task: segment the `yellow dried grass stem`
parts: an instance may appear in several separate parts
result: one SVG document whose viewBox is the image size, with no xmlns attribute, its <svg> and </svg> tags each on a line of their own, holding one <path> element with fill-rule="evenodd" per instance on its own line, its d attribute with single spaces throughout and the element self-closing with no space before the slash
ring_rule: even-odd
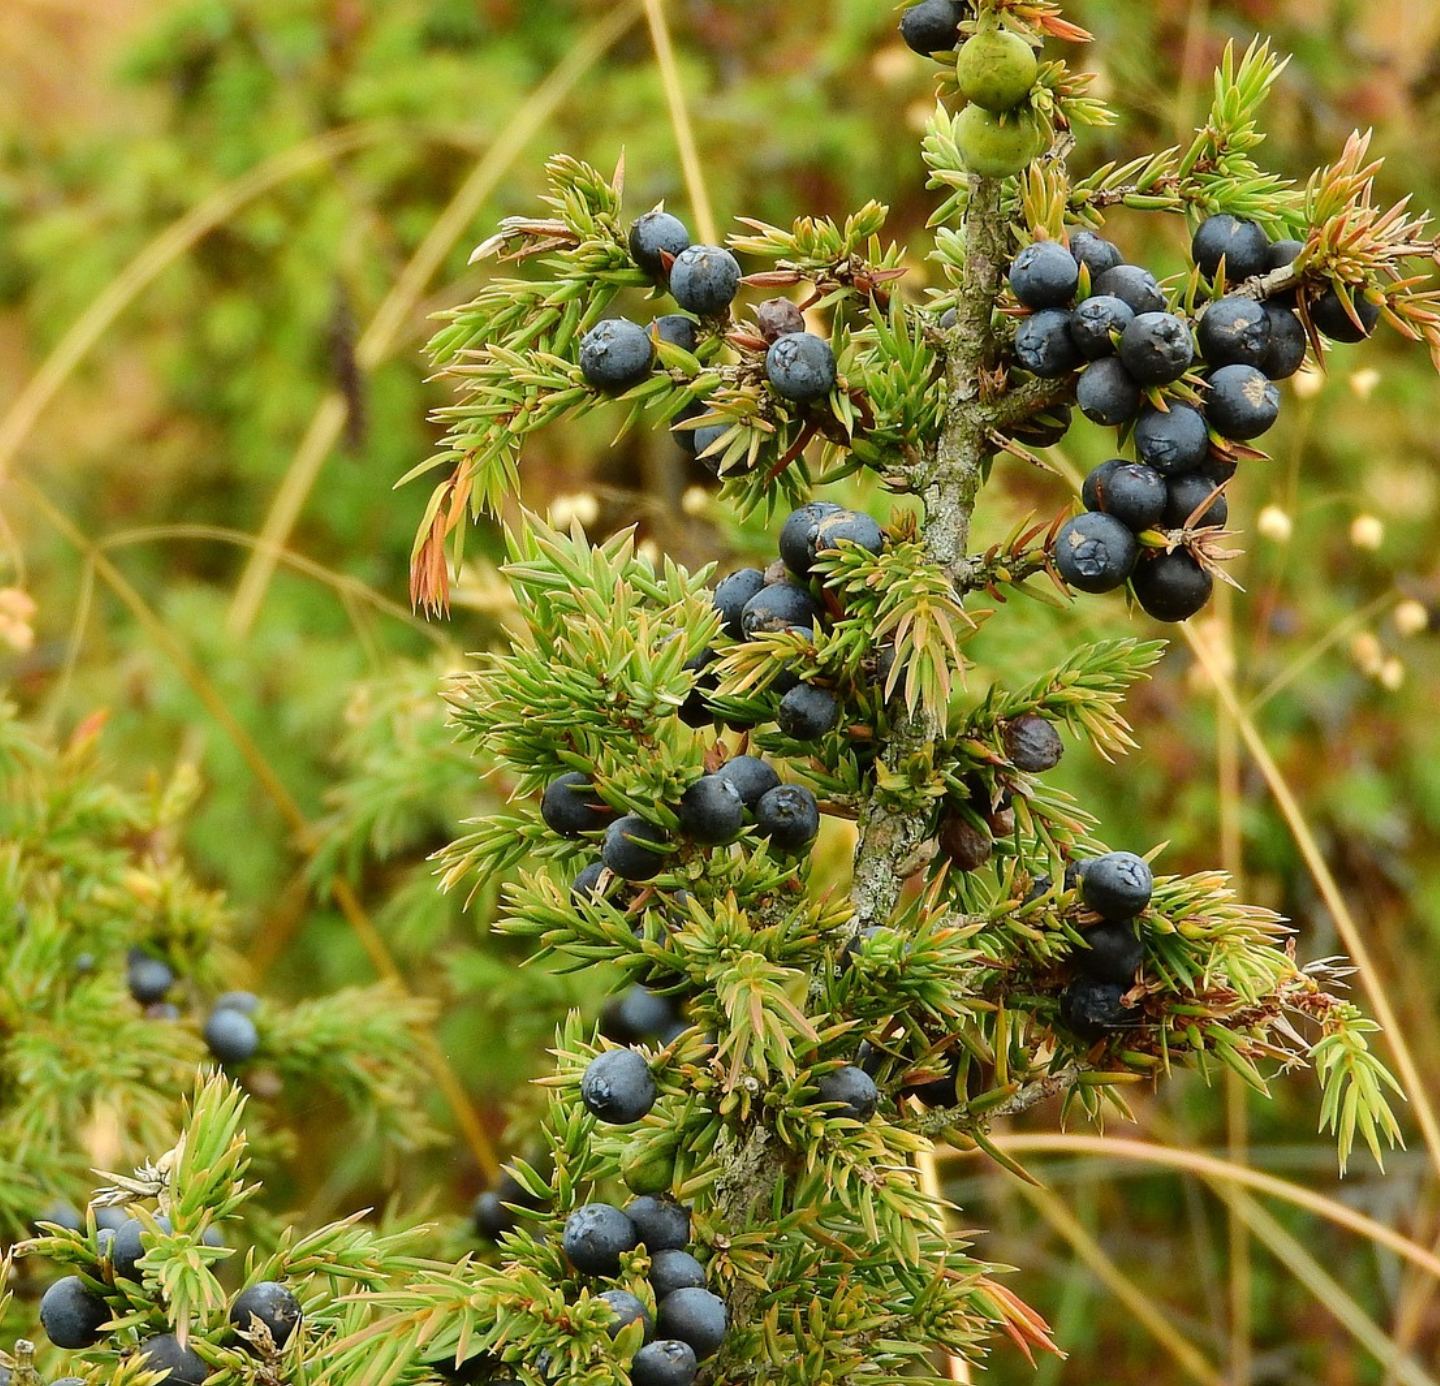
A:
<svg viewBox="0 0 1440 1386">
<path fill-rule="evenodd" d="M 1264 778 L 1333 920 L 1348 955 L 1359 970 L 1359 983 L 1376 1021 L 1381 1027 L 1397 1073 L 1423 1137 L 1435 1172 L 1440 1175 L 1440 1124 L 1427 1086 L 1384 988 L 1380 971 L 1376 968 L 1364 938 L 1315 839 L 1305 815 L 1247 710 L 1241 705 L 1232 678 L 1205 640 L 1187 624 L 1181 628 L 1190 648 L 1212 682 L 1226 715 L 1232 718 L 1250 754 Z"/>
<path fill-rule="evenodd" d="M 718 243 L 718 231 L 690 119 L 684 92 L 663 10 L 663 0 L 644 0 L 645 11 L 669 112 L 687 192 L 700 241 L 709 244 Z"/>
<path fill-rule="evenodd" d="M 372 372 L 391 351 L 434 274 L 516 159 L 581 79 L 639 18 L 640 0 L 630 0 L 593 25 L 527 99 L 481 157 L 415 251 L 371 319 L 356 345 L 356 362 L 361 372 Z M 242 574 L 227 614 L 227 630 L 241 638 L 252 628 L 275 572 L 275 554 L 284 548 L 324 464 L 336 445 L 348 413 L 340 393 L 331 391 L 321 401 L 273 499 L 260 534 L 260 544 Z"/>
<path fill-rule="evenodd" d="M 1403 1386 L 1437 1386 L 1436 1378 L 1417 1364 L 1324 1269 L 1318 1260 L 1267 1211 L 1239 1189 L 1215 1186 L 1214 1193 L 1243 1219 L 1251 1233 L 1266 1245 L 1279 1264 L 1304 1286 L 1316 1302 L 1324 1306 L 1359 1344 Z"/>
<path fill-rule="evenodd" d="M 1158 1304 L 1125 1275 L 1062 1201 L 1046 1189 L 1015 1181 L 1012 1186 L 1073 1249 L 1077 1257 L 1114 1298 L 1130 1311 L 1139 1326 L 1145 1330 L 1189 1378 L 1206 1386 L 1227 1386 L 1226 1379 L 1187 1338 L 1176 1329 Z"/>
<path fill-rule="evenodd" d="M 292 147 L 216 191 L 158 235 L 100 292 L 57 344 L 0 420 L 0 481 L 9 472 L 19 448 L 69 376 L 121 314 L 169 265 L 249 202 L 294 177 L 371 144 L 390 138 L 405 127 L 395 122 L 379 121 L 345 126 Z"/>
<path fill-rule="evenodd" d="M 1440 1282 L 1440 1255 L 1389 1227 L 1336 1200 L 1279 1177 L 1196 1151 L 1112 1136 L 1021 1134 L 991 1136 L 995 1145 L 1008 1155 L 1059 1154 L 1110 1158 L 1120 1161 L 1166 1167 L 1192 1174 L 1207 1182 L 1244 1187 L 1299 1207 L 1391 1251 L 1436 1280 Z"/>
</svg>

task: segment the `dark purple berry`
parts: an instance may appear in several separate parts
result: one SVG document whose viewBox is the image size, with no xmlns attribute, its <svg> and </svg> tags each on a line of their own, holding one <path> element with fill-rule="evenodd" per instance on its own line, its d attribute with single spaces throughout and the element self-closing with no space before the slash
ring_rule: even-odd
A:
<svg viewBox="0 0 1440 1386">
<path fill-rule="evenodd" d="M 602 1053 L 589 1063 L 582 1077 L 580 1092 L 585 1106 L 600 1121 L 614 1125 L 628 1125 L 642 1119 L 654 1105 L 659 1093 L 647 1061 L 638 1051 L 626 1047 Z"/>
<path fill-rule="evenodd" d="M 833 692 L 800 682 L 786 693 L 780 701 L 777 711 L 777 724 L 784 734 L 800 741 L 816 741 L 835 727 L 839 719 L 839 704 Z"/>
<path fill-rule="evenodd" d="M 1259 364 L 1261 370 L 1271 380 L 1285 379 L 1294 375 L 1304 362 L 1309 343 L 1303 324 L 1297 314 L 1288 307 L 1272 299 L 1265 302 L 1264 309 L 1268 324 L 1268 345 L 1265 357 Z"/>
<path fill-rule="evenodd" d="M 1081 976 L 1070 982 L 1060 994 L 1060 1015 L 1063 1023 L 1082 1041 L 1093 1043 L 1127 1022 L 1131 1014 L 1121 1003 L 1121 998 L 1128 988 L 1122 984 Z"/>
<path fill-rule="evenodd" d="M 665 1250 L 682 1250 L 689 1244 L 691 1233 L 691 1213 L 689 1208 L 669 1198 L 644 1195 L 633 1199 L 624 1210 L 636 1227 L 640 1240 L 652 1257 Z"/>
<path fill-rule="evenodd" d="M 756 825 L 762 835 L 768 836 L 773 846 L 784 852 L 797 852 L 809 846 L 819 832 L 819 811 L 815 796 L 807 787 L 795 785 L 778 785 L 761 796 L 754 809 Z"/>
<path fill-rule="evenodd" d="M 138 1218 L 128 1218 L 116 1230 L 108 1252 L 108 1257 L 115 1275 L 137 1283 L 141 1281 L 140 1263 L 144 1260 L 146 1250 L 141 1238 L 152 1234 Z M 155 1219 L 158 1230 L 167 1236 L 173 1229 L 170 1220 L 162 1215 Z"/>
<path fill-rule="evenodd" d="M 662 1339 L 648 1343 L 636 1353 L 630 1365 L 630 1380 L 633 1386 L 692 1386 L 698 1370 L 698 1360 L 694 1351 L 687 1343 L 672 1339 Z"/>
<path fill-rule="evenodd" d="M 1138 564 L 1132 577 L 1132 589 L 1141 608 L 1154 619 L 1169 622 L 1183 621 L 1196 614 L 1208 603 L 1213 587 L 1212 576 L 1183 548 L 1171 552 L 1157 554 Z"/>
<path fill-rule="evenodd" d="M 825 514 L 818 520 L 814 541 L 814 552 L 817 557 L 827 552 L 837 551 L 842 542 L 853 543 L 875 555 L 883 552 L 886 540 L 882 527 L 869 514 L 843 509 L 836 509 Z"/>
<path fill-rule="evenodd" d="M 766 377 L 772 387 L 781 397 L 797 403 L 809 403 L 825 398 L 836 385 L 837 369 L 834 353 L 829 342 L 809 332 L 801 331 L 782 335 L 769 346 L 765 362 Z"/>
<path fill-rule="evenodd" d="M 1238 463 L 1217 457 L 1208 457 L 1197 470 L 1198 474 L 1206 478 L 1212 486 L 1220 486 L 1232 480 L 1238 469 Z"/>
<path fill-rule="evenodd" d="M 1166 411 L 1147 405 L 1141 410 L 1134 429 L 1133 440 L 1138 458 L 1165 476 L 1192 471 L 1205 460 L 1209 453 L 1209 437 L 1205 417 L 1196 407 L 1180 401 L 1170 400 Z"/>
<path fill-rule="evenodd" d="M 46 1207 L 30 1224 L 33 1235 L 41 1235 L 41 1224 L 53 1224 L 71 1231 L 84 1231 L 84 1219 L 74 1206 L 65 1200 L 57 1200 Z"/>
<path fill-rule="evenodd" d="M 1179 379 L 1194 361 L 1194 346 L 1188 325 L 1180 318 L 1168 312 L 1139 313 L 1122 331 L 1117 353 L 1129 373 L 1143 385 L 1163 385 Z"/>
<path fill-rule="evenodd" d="M 1063 579 L 1072 587 L 1088 593 L 1101 593 L 1115 589 L 1124 583 L 1135 565 L 1138 552 L 1135 536 L 1127 526 L 1112 516 L 1091 511 L 1071 518 L 1061 527 L 1055 542 L 1056 565 Z"/>
<path fill-rule="evenodd" d="M 734 757 L 724 763 L 715 773 L 734 785 L 746 807 L 753 811 L 765 794 L 780 785 L 779 776 L 771 766 L 757 757 L 744 755 Z"/>
<path fill-rule="evenodd" d="M 640 269 L 653 279 L 660 280 L 664 274 L 663 254 L 676 257 L 690 245 L 689 232 L 684 223 L 671 214 L 658 208 L 640 215 L 631 225 L 628 236 L 628 247 L 632 258 Z"/>
<path fill-rule="evenodd" d="M 1040 310 L 1023 319 L 1018 326 L 1014 342 L 1015 359 L 1022 368 L 1043 379 L 1057 379 L 1078 368 L 1085 359 L 1070 333 L 1070 314 L 1066 309 L 1054 308 Z"/>
<path fill-rule="evenodd" d="M 1228 518 L 1228 504 L 1222 492 L 1190 523 L 1189 517 L 1211 497 L 1216 488 L 1209 478 L 1199 473 L 1190 473 L 1169 478 L 1166 483 L 1168 494 L 1163 517 L 1164 524 L 1170 528 L 1181 528 L 1191 523 L 1192 527 L 1224 526 Z"/>
<path fill-rule="evenodd" d="M 942 1076 L 925 1082 L 906 1084 L 901 1090 L 902 1096 L 915 1098 L 928 1108 L 955 1106 L 961 1099 L 959 1091 L 959 1072 L 961 1055 L 958 1051 L 947 1060 L 948 1071 Z"/>
<path fill-rule="evenodd" d="M 486 1191 L 479 1194 L 472 1205 L 471 1218 L 477 1235 L 489 1241 L 498 1241 L 501 1235 L 513 1229 L 514 1223 L 513 1215 L 505 1209 L 496 1191 Z"/>
<path fill-rule="evenodd" d="M 1115 354 L 1114 334 L 1122 332 L 1135 317 L 1134 310 L 1123 300 L 1110 294 L 1086 299 L 1070 314 L 1068 328 L 1072 340 L 1082 356 L 1091 360 Z"/>
<path fill-rule="evenodd" d="M 515 1229 L 519 1222 L 515 1208 L 538 1209 L 544 1206 L 544 1201 L 530 1193 L 507 1169 L 502 1173 L 495 1189 L 486 1191 L 477 1196 L 471 1210 L 471 1216 L 477 1236 L 496 1243 L 503 1234 Z"/>
<path fill-rule="evenodd" d="M 604 863 L 599 860 L 587 865 L 577 874 L 572 883 L 569 897 L 572 905 L 579 901 L 598 897 L 600 881 L 606 870 Z"/>
<path fill-rule="evenodd" d="M 620 1209 L 606 1203 L 594 1203 L 581 1206 L 569 1215 L 564 1225 L 562 1240 L 564 1252 L 576 1270 L 586 1274 L 612 1276 L 619 1274 L 621 1254 L 634 1250 L 638 1243 L 638 1235 L 633 1223 Z"/>
<path fill-rule="evenodd" d="M 643 381 L 650 373 L 655 353 L 654 341 L 646 329 L 625 319 L 605 319 L 590 329 L 581 340 L 579 363 L 583 378 L 594 388 L 611 392 L 623 391 Z"/>
<path fill-rule="evenodd" d="M 744 823 L 745 806 L 736 787 L 728 779 L 716 774 L 706 774 L 687 788 L 678 805 L 677 815 L 682 833 L 692 841 L 701 845 L 717 845 L 731 840 L 740 830 Z"/>
<path fill-rule="evenodd" d="M 756 322 L 765 341 L 771 343 L 788 334 L 801 333 L 806 330 L 804 316 L 798 305 L 788 298 L 778 297 L 763 301 L 755 310 Z"/>
<path fill-rule="evenodd" d="M 255 1023 L 248 1014 L 226 1008 L 212 1009 L 204 1024 L 203 1037 L 212 1056 L 222 1064 L 236 1064 L 245 1062 L 254 1056 L 259 1047 L 259 1034 Z"/>
<path fill-rule="evenodd" d="M 731 431 L 732 425 L 728 421 L 722 423 L 702 426 L 691 431 L 694 439 L 694 456 L 714 475 L 719 475 L 720 467 L 726 449 L 719 446 L 722 439 Z"/>
<path fill-rule="evenodd" d="M 1092 361 L 1079 376 L 1075 388 L 1076 402 L 1082 413 L 1093 422 L 1109 426 L 1121 425 L 1136 416 L 1143 400 L 1141 388 L 1116 356 Z"/>
<path fill-rule="evenodd" d="M 658 1302 L 680 1289 L 705 1287 L 706 1279 L 704 1268 L 689 1252 L 678 1249 L 666 1249 L 652 1253 L 649 1278 Z"/>
<path fill-rule="evenodd" d="M 741 274 L 738 262 L 728 250 L 714 246 L 692 245 L 678 254 L 671 267 L 669 286 L 671 294 L 681 308 L 700 317 L 716 316 L 726 310 L 738 291 Z"/>
<path fill-rule="evenodd" d="M 1006 755 L 1015 768 L 1027 773 L 1042 773 L 1054 768 L 1060 761 L 1064 752 L 1063 743 L 1058 732 L 1048 719 L 1037 714 L 1023 714 L 1005 724 L 1003 739 Z"/>
<path fill-rule="evenodd" d="M 1064 307 L 1074 296 L 1078 282 L 1079 263 L 1066 247 L 1054 241 L 1036 241 L 1019 252 L 1009 268 L 1009 285 L 1016 298 L 1023 305 L 1036 310 Z"/>
<path fill-rule="evenodd" d="M 149 1005 L 161 1002 L 176 980 L 174 972 L 168 964 L 147 954 L 137 952 L 131 954 L 127 969 L 127 984 L 133 998 L 142 1005 Z"/>
<path fill-rule="evenodd" d="M 903 41 L 914 51 L 924 56 L 955 49 L 959 44 L 958 27 L 965 13 L 959 0 L 921 0 L 902 15 L 899 28 Z"/>
<path fill-rule="evenodd" d="M 1266 270 L 1273 270 L 1286 267 L 1294 261 L 1304 247 L 1304 241 L 1288 238 L 1275 241 L 1269 245 L 1266 255 Z"/>
<path fill-rule="evenodd" d="M 1360 287 L 1348 286 L 1358 322 L 1348 312 L 1343 301 L 1332 285 L 1310 304 L 1310 316 L 1317 329 L 1332 341 L 1347 344 L 1357 343 L 1370 336 L 1379 320 L 1381 310 L 1380 305 L 1363 296 Z"/>
<path fill-rule="evenodd" d="M 613 1312 L 614 1318 L 607 1330 L 612 1339 L 632 1323 L 638 1322 L 643 1325 L 643 1340 L 648 1341 L 653 1335 L 653 1319 L 643 1302 L 630 1292 L 619 1289 L 611 1289 L 601 1293 L 597 1298 L 607 1304 Z"/>
<path fill-rule="evenodd" d="M 1077 262 L 1088 269 L 1092 285 L 1099 275 L 1123 263 L 1123 255 L 1115 244 L 1093 232 L 1086 230 L 1077 230 L 1070 234 L 1070 252 Z"/>
<path fill-rule="evenodd" d="M 802 578 L 808 577 L 816 554 L 815 544 L 820 521 L 833 514 L 844 513 L 842 507 L 827 501 L 811 501 L 799 507 L 788 516 L 782 526 L 778 545 L 780 556 L 791 572 Z"/>
<path fill-rule="evenodd" d="M 202 1386 L 211 1369 L 191 1346 L 182 1346 L 174 1333 L 164 1333 L 145 1338 L 138 1345 L 137 1354 L 143 1360 L 147 1371 L 169 1373 L 164 1386 Z"/>
<path fill-rule="evenodd" d="M 1205 413 L 1208 423 L 1224 436 L 1238 440 L 1252 439 L 1266 432 L 1279 416 L 1279 389 L 1256 367 L 1244 365 L 1232 365 L 1219 368 L 1208 377 L 1208 387 L 1205 397 Z"/>
<path fill-rule="evenodd" d="M 1014 435 L 1016 439 L 1033 448 L 1048 448 L 1061 441 L 1068 431 L 1074 414 L 1067 404 L 1057 404 L 1049 407 L 1042 413 L 1034 415 L 1014 427 Z"/>
<path fill-rule="evenodd" d="M 563 774 L 548 784 L 543 794 L 540 809 L 542 819 L 548 828 L 562 837 L 576 839 L 588 832 L 602 831 L 614 818 L 616 813 L 596 793 L 590 776 L 577 770 Z"/>
<path fill-rule="evenodd" d="M 718 677 L 706 671 L 715 660 L 714 650 L 706 650 L 684 662 L 683 669 L 697 676 L 681 705 L 676 710 L 677 715 L 684 724 L 693 728 L 704 727 L 714 722 L 717 715 L 706 695 L 718 690 L 719 684 Z"/>
<path fill-rule="evenodd" d="M 769 584 L 747 602 L 742 610 L 741 627 L 744 637 L 749 638 L 761 633 L 783 631 L 793 627 L 801 627 L 812 633 L 821 616 L 821 608 L 807 589 L 795 583 L 783 581 Z"/>
<path fill-rule="evenodd" d="M 98 1231 L 109 1231 L 112 1235 L 129 1220 L 129 1216 L 122 1207 L 113 1206 L 95 1207 L 94 1214 L 95 1223 Z"/>
<path fill-rule="evenodd" d="M 699 344 L 698 325 L 694 320 L 682 314 L 666 314 L 653 319 L 652 327 L 658 340 L 674 345 L 690 353 L 694 353 Z"/>
<path fill-rule="evenodd" d="M 1111 296 L 1120 298 L 1137 314 L 1165 311 L 1166 305 L 1165 297 L 1153 275 L 1139 266 L 1120 264 L 1102 273 L 1092 284 L 1092 296 Z"/>
<path fill-rule="evenodd" d="M 667 840 L 662 829 L 635 814 L 627 814 L 613 821 L 606 830 L 601 849 L 601 861 L 621 879 L 633 881 L 648 880 L 665 867 L 666 854 L 662 849 Z"/>
<path fill-rule="evenodd" d="M 699 1358 L 703 1359 L 714 1353 L 722 1344 L 728 1324 L 724 1301 L 706 1289 L 687 1288 L 674 1291 L 659 1301 L 657 1317 L 657 1333 L 661 1339 L 676 1339 L 689 1344 Z"/>
<path fill-rule="evenodd" d="M 1135 974 L 1143 960 L 1144 949 L 1133 920 L 1108 920 L 1083 931 L 1084 946 L 1075 950 L 1074 957 L 1077 966 L 1083 975 L 1098 980 L 1123 984 L 1127 988 L 1133 983 Z"/>
<path fill-rule="evenodd" d="M 632 985 L 608 1003 L 602 1015 L 601 1031 L 606 1037 L 621 1043 L 629 1043 L 654 1038 L 669 1030 L 678 1020 L 673 999 L 640 985 Z"/>
<path fill-rule="evenodd" d="M 236 1298 L 229 1312 L 229 1320 L 232 1326 L 243 1335 L 253 1332 L 257 1320 L 265 1326 L 276 1348 L 283 1348 L 300 1322 L 301 1308 L 296 1296 L 282 1284 L 272 1281 L 263 1281 L 247 1287 Z"/>
<path fill-rule="evenodd" d="M 1086 907 L 1108 919 L 1124 921 L 1131 918 L 1149 905 L 1153 889 L 1153 873 L 1145 860 L 1132 852 L 1116 851 L 1081 862 L 1079 869 L 1080 897 Z"/>
<path fill-rule="evenodd" d="M 1241 364 L 1263 367 L 1270 343 L 1270 323 L 1264 305 L 1253 299 L 1237 296 L 1227 296 L 1212 302 L 1199 321 L 1196 335 L 1200 353 L 1210 366 Z"/>
<path fill-rule="evenodd" d="M 89 1290 L 79 1276 L 69 1275 L 53 1283 L 42 1297 L 39 1311 L 41 1323 L 50 1339 L 58 1348 L 81 1349 L 93 1346 L 100 1338 L 100 1329 L 111 1317 L 111 1311 L 104 1300 Z"/>
<path fill-rule="evenodd" d="M 746 603 L 766 586 L 765 576 L 759 569 L 743 568 L 731 573 L 719 581 L 713 595 L 714 606 L 721 612 L 724 632 L 737 641 L 745 638 L 741 623 L 741 615 Z"/>
<path fill-rule="evenodd" d="M 1166 507 L 1168 495 L 1165 478 L 1155 469 L 1143 463 L 1132 463 L 1119 459 L 1112 459 L 1101 464 L 1089 473 L 1082 488 L 1082 499 L 1088 510 L 1112 515 L 1135 533 L 1154 527 L 1159 521 Z"/>
<path fill-rule="evenodd" d="M 867 1121 L 873 1116 L 878 1105 L 879 1095 L 874 1079 L 859 1066 L 847 1065 L 824 1076 L 818 1082 L 819 1102 L 844 1104 L 836 1115 L 862 1122 Z"/>
<path fill-rule="evenodd" d="M 1214 279 L 1224 258 L 1226 282 L 1235 283 L 1266 271 L 1271 246 L 1263 231 L 1257 223 L 1222 213 L 1207 218 L 1198 225 L 1192 239 L 1192 258 L 1206 278 Z"/>
</svg>

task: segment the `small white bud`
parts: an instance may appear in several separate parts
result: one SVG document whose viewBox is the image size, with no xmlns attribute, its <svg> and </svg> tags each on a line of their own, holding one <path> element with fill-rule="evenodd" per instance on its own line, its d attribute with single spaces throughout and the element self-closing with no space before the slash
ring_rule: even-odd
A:
<svg viewBox="0 0 1440 1386">
<path fill-rule="evenodd" d="M 1351 543 L 1357 548 L 1374 552 L 1380 548 L 1384 540 L 1384 523 L 1376 516 L 1369 514 L 1362 514 L 1355 517 L 1350 528 Z"/>
<path fill-rule="evenodd" d="M 1373 367 L 1368 367 L 1354 371 L 1349 378 L 1350 387 L 1354 394 L 1362 400 L 1368 400 L 1381 380 L 1381 372 Z"/>
<path fill-rule="evenodd" d="M 1315 365 L 1307 363 L 1292 378 L 1292 386 L 1297 397 L 1303 400 L 1312 399 L 1319 395 L 1325 384 L 1325 373 Z"/>
<path fill-rule="evenodd" d="M 1278 506 L 1271 504 L 1263 508 L 1257 517 L 1256 524 L 1259 533 L 1265 538 L 1277 543 L 1287 543 L 1293 534 L 1293 521 L 1288 513 Z"/>
<path fill-rule="evenodd" d="M 550 523 L 561 531 L 568 530 L 576 520 L 584 529 L 592 526 L 598 518 L 599 506 L 597 498 L 590 492 L 556 497 L 549 509 Z"/>
<path fill-rule="evenodd" d="M 1395 609 L 1392 617 L 1395 628 L 1400 635 L 1408 637 L 1420 634 L 1429 628 L 1430 620 L 1429 612 L 1423 603 L 1414 599 L 1407 599 L 1399 604 Z"/>
<path fill-rule="evenodd" d="M 1357 666 L 1362 672 L 1371 677 L 1378 677 L 1384 662 L 1384 655 L 1378 638 L 1371 631 L 1361 631 L 1351 639 L 1350 652 Z"/>
</svg>

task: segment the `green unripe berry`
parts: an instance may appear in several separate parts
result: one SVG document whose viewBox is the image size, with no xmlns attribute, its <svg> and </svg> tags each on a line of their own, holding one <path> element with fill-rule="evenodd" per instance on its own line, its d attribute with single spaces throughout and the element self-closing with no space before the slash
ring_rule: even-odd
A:
<svg viewBox="0 0 1440 1386">
<path fill-rule="evenodd" d="M 957 147 L 969 171 L 982 177 L 999 178 L 1017 174 L 1027 166 L 1040 151 L 1039 131 L 1033 119 L 1010 115 L 1004 120 L 972 102 L 961 111 L 955 125 Z"/>
<path fill-rule="evenodd" d="M 620 1175 L 627 1188 L 637 1195 L 655 1195 L 668 1192 L 674 1181 L 676 1156 L 678 1152 L 679 1133 L 647 1131 L 629 1142 L 620 1154 Z"/>
<path fill-rule="evenodd" d="M 1038 75 L 1038 60 L 1032 46 L 1019 36 L 1003 29 L 980 31 L 960 48 L 957 63 L 957 80 L 960 92 L 969 101 L 993 113 L 1009 111 L 1025 100 Z"/>
</svg>

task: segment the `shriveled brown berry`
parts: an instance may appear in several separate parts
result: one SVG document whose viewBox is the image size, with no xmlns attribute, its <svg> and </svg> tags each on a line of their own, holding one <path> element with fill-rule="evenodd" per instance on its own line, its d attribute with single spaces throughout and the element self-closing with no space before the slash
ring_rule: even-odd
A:
<svg viewBox="0 0 1440 1386">
<path fill-rule="evenodd" d="M 1064 754 L 1064 746 L 1058 732 L 1049 720 L 1037 714 L 1027 714 L 1016 718 L 1006 724 L 1003 735 L 1006 754 L 1017 769 L 1030 773 L 1047 772 L 1058 764 Z"/>
<path fill-rule="evenodd" d="M 993 842 L 989 833 L 977 827 L 962 815 L 948 817 L 941 825 L 938 836 L 939 849 L 961 870 L 968 871 L 977 869 L 988 861 L 992 853 Z"/>
<path fill-rule="evenodd" d="M 800 308 L 791 300 L 780 296 L 763 302 L 755 309 L 756 319 L 762 335 L 767 342 L 773 342 L 783 335 L 806 331 L 806 324 Z"/>
</svg>

